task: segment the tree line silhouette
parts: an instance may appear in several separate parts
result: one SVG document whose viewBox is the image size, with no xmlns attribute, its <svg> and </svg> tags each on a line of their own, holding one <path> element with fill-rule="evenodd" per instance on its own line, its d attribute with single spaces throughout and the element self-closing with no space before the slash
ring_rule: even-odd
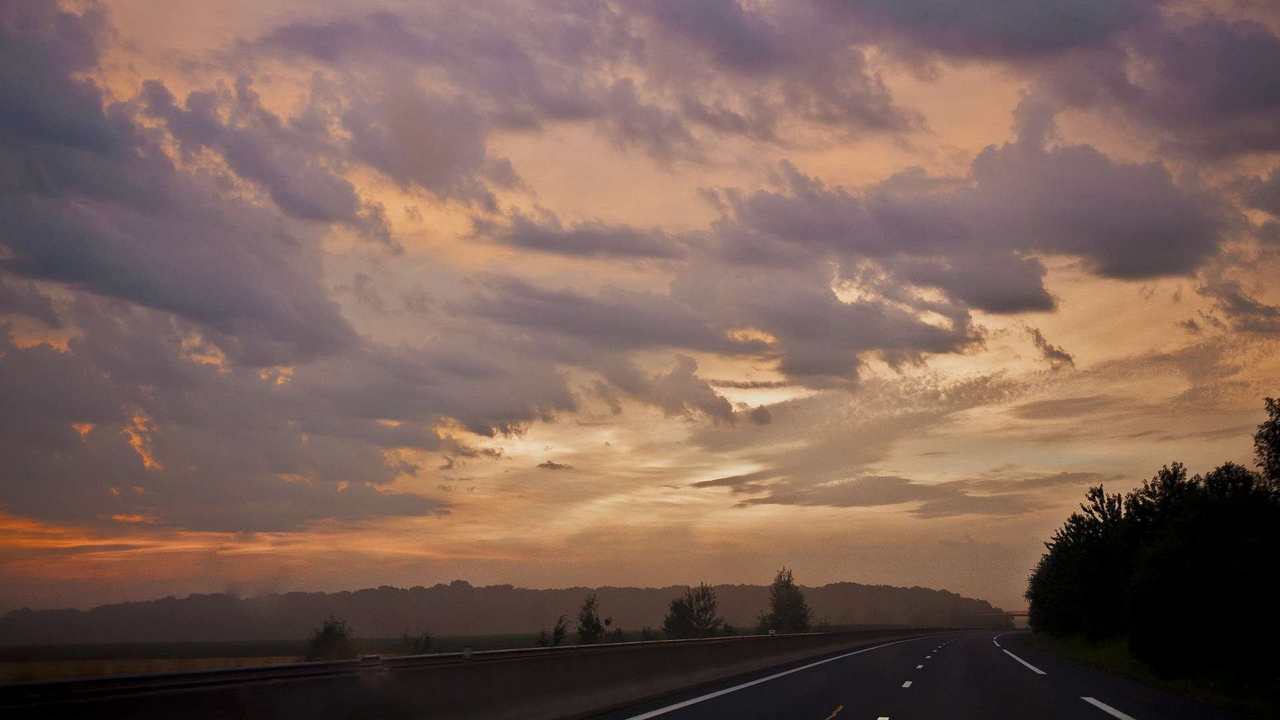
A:
<svg viewBox="0 0 1280 720">
<path fill-rule="evenodd" d="M 1268 657 L 1280 635 L 1275 590 L 1276 561 L 1280 556 L 1280 401 L 1265 398 L 1266 420 L 1259 425 L 1253 441 L 1258 471 L 1228 461 L 1204 475 L 1191 476 L 1180 462 L 1165 466 L 1140 487 L 1124 495 L 1106 493 L 1101 485 L 1088 490 L 1085 502 L 1046 543 L 1046 551 L 1030 576 L 1026 593 L 1032 630 L 1058 636 L 1083 636 L 1094 641 L 1126 637 L 1130 653 L 1162 675 L 1207 674 L 1274 681 L 1275 665 Z"/>
</svg>

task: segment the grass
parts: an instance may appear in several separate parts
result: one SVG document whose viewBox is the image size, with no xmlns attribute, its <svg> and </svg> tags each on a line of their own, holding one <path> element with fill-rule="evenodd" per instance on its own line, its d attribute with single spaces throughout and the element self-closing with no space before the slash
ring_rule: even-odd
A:
<svg viewBox="0 0 1280 720">
<path fill-rule="evenodd" d="M 1127 638 L 1123 637 L 1100 641 L 1093 641 L 1080 637 L 1055 637 L 1033 632 L 1029 641 L 1041 649 L 1078 663 L 1132 679 L 1140 683 L 1238 713 L 1246 717 L 1269 718 L 1280 716 L 1280 698 L 1276 694 L 1276 688 L 1243 684 L 1230 678 L 1199 675 L 1170 678 L 1159 675 L 1129 653 Z"/>
</svg>

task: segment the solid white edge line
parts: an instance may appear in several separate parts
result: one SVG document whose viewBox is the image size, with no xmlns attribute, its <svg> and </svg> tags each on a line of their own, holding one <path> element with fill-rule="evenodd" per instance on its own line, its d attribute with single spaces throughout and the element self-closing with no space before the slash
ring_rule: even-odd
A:
<svg viewBox="0 0 1280 720">
<path fill-rule="evenodd" d="M 1006 649 L 1001 648 L 1003 652 L 1032 671 L 1040 675 L 1046 675 L 1047 673 L 1031 664 L 1025 660 Z"/>
<path fill-rule="evenodd" d="M 1082 696 L 1081 699 L 1114 717 L 1120 720 L 1137 720 L 1133 717 L 1102 702 L 1092 697 Z"/>
<path fill-rule="evenodd" d="M 645 720 L 667 714 L 674 711 L 740 690 L 757 685 L 782 677 L 846 658 L 879 649 L 920 639 L 919 637 L 900 640 L 864 648 L 829 658 L 747 682 L 670 705 L 637 715 L 629 717 L 625 720 Z"/>
</svg>

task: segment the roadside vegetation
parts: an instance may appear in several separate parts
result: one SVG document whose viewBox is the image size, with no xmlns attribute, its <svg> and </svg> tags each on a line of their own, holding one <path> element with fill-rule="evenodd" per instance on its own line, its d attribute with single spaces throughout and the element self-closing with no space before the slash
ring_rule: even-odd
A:
<svg viewBox="0 0 1280 720">
<path fill-rule="evenodd" d="M 758 620 L 758 630 L 762 633 L 774 632 L 785 633 L 808 632 L 811 627 L 810 610 L 804 595 L 794 580 L 791 570 L 783 566 L 778 572 L 769 590 L 769 609 L 761 613 Z"/>
<path fill-rule="evenodd" d="M 308 645 L 304 659 L 308 661 L 337 660 L 354 658 L 358 655 L 354 641 L 354 631 L 347 622 L 331 616 L 323 622 L 321 627 L 316 629 Z"/>
<path fill-rule="evenodd" d="M 1204 475 L 1190 475 L 1181 463 L 1168 464 L 1137 489 L 1124 495 L 1106 493 L 1101 485 L 1088 490 L 1085 502 L 1046 543 L 1046 551 L 1030 577 L 1027 592 L 1031 628 L 1074 656 L 1130 674 L 1204 690 L 1203 695 L 1243 697 L 1249 705 L 1280 703 L 1280 667 L 1269 657 L 1280 635 L 1280 617 L 1274 595 L 1276 561 L 1280 558 L 1280 401 L 1265 399 L 1267 417 L 1253 437 L 1257 471 L 1228 461 Z"/>
<path fill-rule="evenodd" d="M 672 600 L 663 624 L 663 631 L 668 638 L 677 639 L 709 637 L 717 635 L 732 633 L 732 627 L 726 625 L 724 619 L 717 614 L 718 603 L 713 589 L 704 582 L 695 587 L 688 588 L 683 596 Z"/>
</svg>

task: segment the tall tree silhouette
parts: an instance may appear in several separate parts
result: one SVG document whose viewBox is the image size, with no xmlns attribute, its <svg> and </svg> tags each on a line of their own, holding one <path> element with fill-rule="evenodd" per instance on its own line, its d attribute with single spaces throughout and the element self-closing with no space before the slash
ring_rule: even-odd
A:
<svg viewBox="0 0 1280 720">
<path fill-rule="evenodd" d="M 774 631 L 781 633 L 792 632 L 807 632 L 810 628 L 810 611 L 803 593 L 794 581 L 791 569 L 783 567 L 778 572 L 770 587 L 769 594 L 769 610 L 760 616 L 759 628 L 761 632 Z"/>
<path fill-rule="evenodd" d="M 579 611 L 577 630 L 579 642 L 584 644 L 601 642 L 605 638 L 606 629 L 612 625 L 612 618 L 605 618 L 602 622 L 598 612 L 598 602 L 596 593 L 590 592 L 586 597 Z"/>
<path fill-rule="evenodd" d="M 1280 485 L 1280 400 L 1268 397 L 1265 401 L 1265 408 L 1268 419 L 1259 425 L 1254 437 L 1255 456 L 1263 477 L 1274 487 Z"/>
</svg>

